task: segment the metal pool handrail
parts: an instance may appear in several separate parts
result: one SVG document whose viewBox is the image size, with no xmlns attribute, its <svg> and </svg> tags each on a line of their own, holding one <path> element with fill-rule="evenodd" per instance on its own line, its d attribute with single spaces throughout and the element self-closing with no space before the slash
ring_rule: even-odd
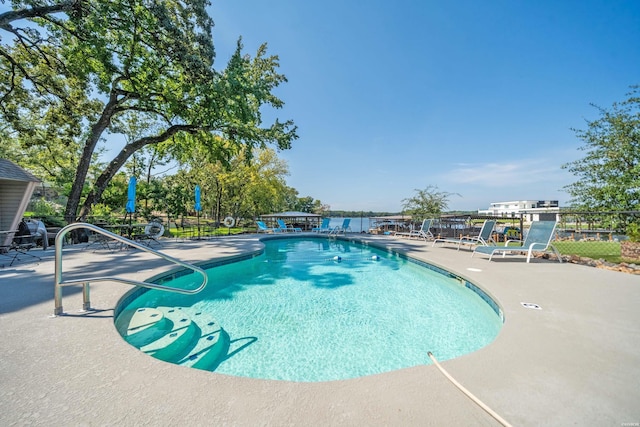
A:
<svg viewBox="0 0 640 427">
<path fill-rule="evenodd" d="M 55 303 L 54 316 L 63 315 L 62 300 L 62 287 L 68 285 L 83 284 L 83 310 L 90 310 L 89 285 L 91 281 L 114 281 L 137 286 L 184 294 L 195 294 L 204 289 L 207 284 L 208 279 L 205 271 L 198 267 L 182 261 L 121 236 L 110 232 L 92 224 L 84 223 L 73 223 L 62 228 L 57 234 L 55 240 L 55 273 L 54 296 Z M 166 286 L 158 284 L 117 277 L 103 276 L 85 278 L 63 281 L 62 262 L 62 252 L 63 240 L 68 232 L 80 228 L 85 228 L 113 239 L 122 243 L 153 254 L 173 263 L 180 265 L 202 275 L 203 279 L 202 283 L 198 288 L 190 290 Z"/>
</svg>

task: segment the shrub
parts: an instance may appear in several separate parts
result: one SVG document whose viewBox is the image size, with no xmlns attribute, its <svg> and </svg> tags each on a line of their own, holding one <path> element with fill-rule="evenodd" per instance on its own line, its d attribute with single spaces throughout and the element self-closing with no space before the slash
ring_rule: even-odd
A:
<svg viewBox="0 0 640 427">
<path fill-rule="evenodd" d="M 629 240 L 629 241 L 634 242 L 640 242 L 640 224 L 638 223 L 630 223 L 627 227 L 626 233 Z"/>
</svg>

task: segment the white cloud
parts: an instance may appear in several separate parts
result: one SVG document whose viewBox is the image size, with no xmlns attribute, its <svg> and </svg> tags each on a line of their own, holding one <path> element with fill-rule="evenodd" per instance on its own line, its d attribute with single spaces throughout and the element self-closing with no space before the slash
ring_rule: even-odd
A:
<svg viewBox="0 0 640 427">
<path fill-rule="evenodd" d="M 573 181 L 572 175 L 560 167 L 556 159 L 547 159 L 537 158 L 521 159 L 507 158 L 504 162 L 466 163 L 460 163 L 452 165 L 450 170 L 440 175 L 439 180 L 447 183 L 446 190 L 452 192 L 458 193 L 463 197 L 451 197 L 450 209 L 467 209 L 486 208 L 492 202 L 515 200 L 544 199 L 559 200 L 562 205 L 569 197 L 561 188 Z"/>
<path fill-rule="evenodd" d="M 443 180 L 451 183 L 471 185 L 492 188 L 505 188 L 517 186 L 534 186 L 543 183 L 555 184 L 559 188 L 565 185 L 569 179 L 568 173 L 560 168 L 556 163 L 543 159 L 524 159 L 520 161 L 512 159 L 505 159 L 505 162 L 495 162 L 471 164 L 467 163 L 455 164 L 452 169 L 442 175 Z"/>
</svg>

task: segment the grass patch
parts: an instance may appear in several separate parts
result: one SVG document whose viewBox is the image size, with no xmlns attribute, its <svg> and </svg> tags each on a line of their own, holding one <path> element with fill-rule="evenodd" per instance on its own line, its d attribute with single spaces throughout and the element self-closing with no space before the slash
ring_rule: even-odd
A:
<svg viewBox="0 0 640 427">
<path fill-rule="evenodd" d="M 204 226 L 201 226 L 200 231 L 200 237 L 225 236 L 231 234 L 239 234 L 246 230 L 239 227 L 233 227 L 229 229 L 226 227 L 213 228 Z M 198 231 L 197 227 L 190 227 L 180 228 L 170 227 L 169 230 L 170 236 L 176 238 L 193 238 L 198 236 Z"/>
<path fill-rule="evenodd" d="M 616 263 L 621 263 L 621 247 L 620 242 L 610 241 L 557 241 L 551 243 L 564 255 L 575 255 L 595 259 L 603 259 L 609 262 Z"/>
</svg>

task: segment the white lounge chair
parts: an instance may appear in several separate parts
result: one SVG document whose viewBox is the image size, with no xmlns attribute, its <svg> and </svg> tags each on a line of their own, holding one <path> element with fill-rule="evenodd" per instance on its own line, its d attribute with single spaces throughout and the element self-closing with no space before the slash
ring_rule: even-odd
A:
<svg viewBox="0 0 640 427">
<path fill-rule="evenodd" d="M 477 252 L 489 255 L 489 262 L 495 253 L 500 252 L 505 256 L 507 252 L 517 252 L 521 253 L 526 252 L 527 254 L 526 262 L 529 263 L 533 252 L 545 252 L 552 250 L 556 256 L 559 262 L 563 262 L 561 256 L 558 250 L 551 244 L 557 223 L 554 221 L 534 221 L 529 229 L 525 239 L 520 246 L 509 246 L 509 243 L 521 241 L 519 240 L 507 240 L 504 246 L 477 246 L 471 256 Z"/>
<path fill-rule="evenodd" d="M 399 231 L 391 232 L 392 235 L 400 237 L 407 237 L 411 236 L 414 232 L 414 227 L 413 223 L 411 223 L 409 229 L 409 231 Z"/>
<path fill-rule="evenodd" d="M 448 243 L 457 244 L 457 250 L 459 250 L 462 245 L 467 245 L 471 247 L 479 245 L 485 246 L 489 246 L 490 243 L 495 244 L 495 243 L 492 237 L 492 233 L 495 227 L 496 221 L 494 220 L 485 220 L 478 236 L 474 236 L 455 238 L 450 237 L 448 238 L 440 238 L 434 239 L 433 246 L 437 243 Z"/>
<path fill-rule="evenodd" d="M 424 219 L 422 223 L 420 228 L 415 230 L 411 230 L 408 232 L 396 233 L 395 236 L 402 236 L 410 238 L 416 237 L 417 238 L 423 238 L 426 242 L 426 240 L 433 239 L 434 237 L 430 230 L 433 219 Z"/>
</svg>

